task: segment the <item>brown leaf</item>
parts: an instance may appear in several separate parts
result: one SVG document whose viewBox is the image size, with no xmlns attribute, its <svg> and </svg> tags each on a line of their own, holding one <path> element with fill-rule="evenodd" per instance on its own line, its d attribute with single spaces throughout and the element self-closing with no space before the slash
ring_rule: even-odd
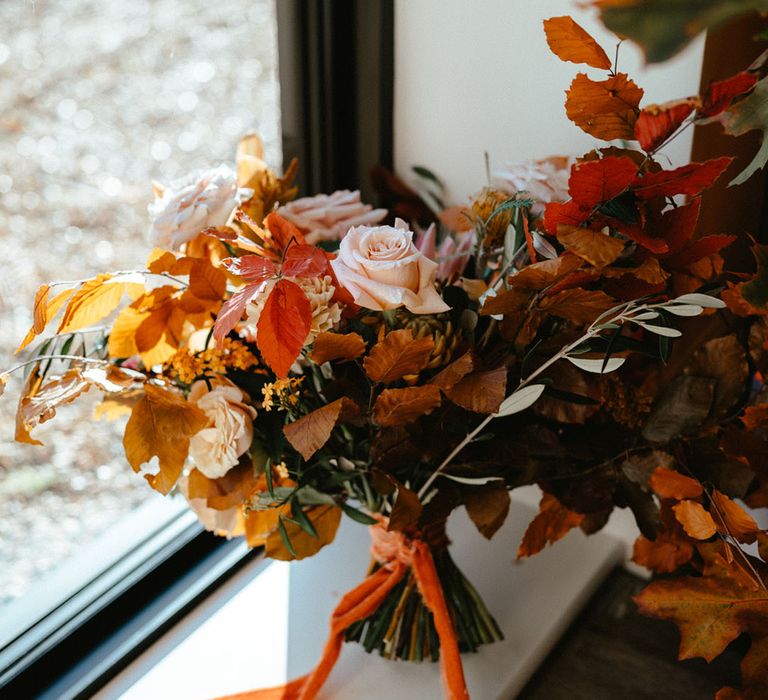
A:
<svg viewBox="0 0 768 700">
<path fill-rule="evenodd" d="M 759 528 L 756 522 L 741 506 L 724 494 L 714 489 L 711 495 L 712 503 L 712 511 L 719 532 L 724 535 L 732 535 L 737 541 L 747 544 L 755 542 Z"/>
<path fill-rule="evenodd" d="M 654 471 L 650 478 L 650 485 L 653 490 L 659 497 L 679 500 L 699 498 L 703 492 L 703 486 L 696 480 L 671 469 L 659 465 Z"/>
<path fill-rule="evenodd" d="M 715 523 L 710 513 L 706 511 L 700 503 L 690 500 L 684 500 L 674 505 L 673 509 L 676 518 L 689 536 L 699 540 L 706 540 L 713 536 L 717 530 Z"/>
<path fill-rule="evenodd" d="M 518 559 L 536 554 L 544 549 L 547 544 L 552 544 L 561 539 L 573 528 L 581 525 L 584 516 L 567 509 L 551 494 L 544 493 L 540 503 L 540 511 L 528 526 L 520 544 L 517 554 Z"/>
<path fill-rule="evenodd" d="M 224 476 L 214 479 L 207 477 L 196 468 L 192 469 L 189 474 L 187 488 L 189 497 L 205 499 L 207 507 L 219 510 L 226 510 L 233 507 L 242 505 L 248 498 L 259 483 L 259 477 L 249 459 L 247 462 L 239 464 L 228 470 Z"/>
<path fill-rule="evenodd" d="M 561 60 L 586 64 L 597 69 L 610 69 L 612 64 L 606 53 L 588 33 L 569 16 L 562 16 L 544 20 L 544 26 L 547 42 L 550 48 Z"/>
<path fill-rule="evenodd" d="M 632 560 L 636 563 L 658 573 L 671 573 L 687 562 L 692 558 L 694 550 L 690 542 L 672 533 L 664 532 L 658 535 L 655 540 L 650 540 L 641 534 L 634 543 Z"/>
<path fill-rule="evenodd" d="M 284 426 L 283 431 L 286 437 L 291 444 L 303 457 L 307 461 L 327 442 L 331 435 L 332 431 L 339 421 L 345 420 L 360 413 L 358 406 L 350 399 L 344 397 L 317 409 L 293 422 Z"/>
<path fill-rule="evenodd" d="M 506 368 L 502 366 L 493 370 L 469 373 L 452 387 L 444 391 L 447 397 L 454 403 L 468 410 L 480 413 L 495 413 L 506 396 Z"/>
<path fill-rule="evenodd" d="M 530 291 L 539 291 L 563 279 L 575 271 L 582 265 L 582 260 L 577 256 L 566 252 L 556 258 L 546 260 L 529 265 L 525 267 L 509 279 L 510 286 L 515 290 Z"/>
<path fill-rule="evenodd" d="M 510 497 L 505 483 L 500 480 L 490 482 L 484 485 L 475 487 L 467 487 L 463 493 L 463 500 L 469 516 L 481 534 L 489 540 L 503 524 L 508 514 L 510 505 Z"/>
<path fill-rule="evenodd" d="M 374 421 L 381 426 L 390 426 L 401 425 L 411 422 L 424 415 L 432 412 L 441 402 L 440 388 L 433 385 L 427 385 L 398 389 L 386 389 L 378 396 L 374 408 Z"/>
<path fill-rule="evenodd" d="M 314 537 L 295 523 L 284 519 L 283 523 L 292 547 L 296 554 L 295 558 L 288 550 L 285 545 L 278 529 L 274 530 L 266 539 L 266 556 L 275 559 L 287 561 L 295 559 L 299 560 L 313 555 L 326 545 L 331 543 L 335 538 L 341 518 L 341 509 L 333 505 L 322 505 L 308 508 L 304 513 L 312 523 L 319 537 Z"/>
<path fill-rule="evenodd" d="M 591 291 L 578 288 L 564 290 L 553 295 L 545 297 L 540 304 L 540 309 L 551 315 L 578 323 L 592 323 L 600 314 L 616 305 L 615 301 L 604 292 L 599 290 Z"/>
<path fill-rule="evenodd" d="M 134 471 L 141 473 L 152 487 L 161 493 L 167 494 L 177 481 L 187 457 L 190 438 L 208 425 L 208 418 L 200 409 L 175 392 L 153 385 L 146 385 L 143 398 L 137 402 L 127 423 L 123 440 L 126 456 Z"/>
<path fill-rule="evenodd" d="M 428 383 L 436 386 L 445 391 L 449 390 L 465 376 L 475 368 L 475 359 L 474 354 L 470 351 L 467 352 L 447 366 L 436 375 L 430 379 Z"/>
<path fill-rule="evenodd" d="M 391 476 L 389 478 L 394 482 L 397 490 L 397 494 L 395 500 L 389 519 L 388 530 L 391 531 L 395 530 L 402 531 L 415 524 L 421 515 L 423 507 L 416 493 L 403 485 Z"/>
<path fill-rule="evenodd" d="M 426 367 L 427 363 L 434 348 L 434 343 L 432 337 L 428 336 L 414 340 L 411 332 L 408 328 L 389 332 L 383 340 L 373 347 L 364 361 L 364 367 L 369 378 L 376 382 L 389 383 L 396 381 L 405 375 L 416 374 Z"/>
<path fill-rule="evenodd" d="M 568 118 L 588 134 L 604 140 L 623 139 L 634 140 L 634 126 L 639 113 L 639 104 L 644 92 L 622 72 L 603 81 L 594 81 L 584 74 L 577 74 L 568 91 L 565 105 Z"/>
<path fill-rule="evenodd" d="M 330 332 L 320 332 L 315 339 L 312 349 L 308 357 L 319 365 L 334 360 L 352 360 L 363 354 L 366 349 L 366 343 L 359 334 L 352 332 L 343 334 Z"/>
<path fill-rule="evenodd" d="M 557 238 L 568 250 L 597 268 L 602 268 L 614 262 L 622 252 L 625 246 L 624 242 L 618 239 L 597 231 L 561 224 L 557 230 Z"/>
</svg>

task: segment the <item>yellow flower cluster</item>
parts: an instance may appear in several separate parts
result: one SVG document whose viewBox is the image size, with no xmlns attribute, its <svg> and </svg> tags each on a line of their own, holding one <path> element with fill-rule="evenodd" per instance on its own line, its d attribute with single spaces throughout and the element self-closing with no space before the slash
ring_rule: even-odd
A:
<svg viewBox="0 0 768 700">
<path fill-rule="evenodd" d="M 193 382 L 197 377 L 213 374 L 222 374 L 229 368 L 246 370 L 258 365 L 258 360 L 243 342 L 230 338 L 225 338 L 220 347 L 214 347 L 195 353 L 185 349 L 179 350 L 169 361 L 169 365 L 172 371 L 176 373 L 180 381 L 189 384 Z"/>
<path fill-rule="evenodd" d="M 265 411 L 270 411 L 273 407 L 277 410 L 288 410 L 296 407 L 299 401 L 300 386 L 303 381 L 304 377 L 294 378 L 278 379 L 274 382 L 265 384 L 262 389 L 263 399 L 262 406 Z"/>
</svg>

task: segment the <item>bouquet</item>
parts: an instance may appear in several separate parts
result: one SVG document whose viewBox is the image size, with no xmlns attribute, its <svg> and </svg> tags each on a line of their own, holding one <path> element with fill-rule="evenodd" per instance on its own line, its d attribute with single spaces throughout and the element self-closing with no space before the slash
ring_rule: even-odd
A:
<svg viewBox="0 0 768 700">
<path fill-rule="evenodd" d="M 768 507 L 768 393 L 762 380 L 768 368 L 768 247 L 754 244 L 757 272 L 734 272 L 722 258 L 734 235 L 695 236 L 702 193 L 721 177 L 732 161 L 727 157 L 666 170 L 657 154 L 689 125 L 720 118 L 734 134 L 747 129 L 766 88 L 763 63 L 709 87 L 703 95 L 640 108 L 643 92 L 569 16 L 545 21 L 546 38 L 556 56 L 605 72 L 599 80 L 579 72 L 567 94 L 566 112 L 576 125 L 599 140 L 637 142 L 637 147 L 604 145 L 575 160 L 553 158 L 505 167 L 465 206 L 444 208 L 439 178 L 422 168 L 423 195 L 395 188 L 420 203 L 418 221 L 405 221 L 361 202 L 358 191 L 297 198 L 295 160 L 281 176 L 266 165 L 258 136 L 245 136 L 234 161 L 167 186 L 155 184 L 147 269 L 119 271 L 76 282 L 42 285 L 34 299 L 34 323 L 19 349 L 27 348 L 60 313 L 56 334 L 40 342 L 21 366 L 28 373 L 18 409 L 16 440 L 35 444 L 34 428 L 90 388 L 104 393 L 100 416 L 129 415 L 123 440 L 129 466 L 159 493 L 181 492 L 207 529 L 227 537 L 242 536 L 269 557 L 286 560 L 308 557 L 333 541 L 342 516 L 371 527 L 373 562 L 363 583 L 342 600 L 332 620 L 330 641 L 316 670 L 290 687 L 311 698 L 326 678 L 345 639 L 391 659 L 440 660 L 449 696 L 467 697 L 459 655 L 501 638 L 502 632 L 469 580 L 453 562 L 444 523 L 462 505 L 483 537 L 491 538 L 508 515 L 511 488 L 536 483 L 544 490 L 540 511 L 525 533 L 517 556 L 529 557 L 575 528 L 599 531 L 615 507 L 631 509 L 641 533 L 633 559 L 665 577 L 650 584 L 637 600 L 643 613 L 675 620 L 682 630 L 681 657 L 713 658 L 743 631 L 753 638 L 742 667 L 745 693 L 725 688 L 721 697 L 756 697 L 767 689 L 768 535 L 735 498 L 754 507 Z M 764 153 L 737 180 L 744 180 L 768 158 Z"/>
</svg>

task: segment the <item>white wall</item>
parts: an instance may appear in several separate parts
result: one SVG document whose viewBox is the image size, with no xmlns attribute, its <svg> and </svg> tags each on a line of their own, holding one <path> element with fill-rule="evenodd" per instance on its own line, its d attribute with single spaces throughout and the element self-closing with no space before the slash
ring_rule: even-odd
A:
<svg viewBox="0 0 768 700">
<path fill-rule="evenodd" d="M 605 72 L 561 61 L 548 49 L 542 26 L 543 18 L 568 14 L 592 34 L 612 57 L 617 39 L 603 29 L 591 11 L 577 9 L 576 0 L 397 0 L 395 8 L 395 165 L 398 173 L 410 179 L 410 165 L 424 164 L 447 181 L 451 203 L 459 203 L 486 184 L 484 150 L 490 153 L 492 168 L 510 160 L 538 158 L 556 154 L 581 155 L 599 143 L 566 119 L 564 108 L 564 92 L 577 72 L 586 70 L 593 77 L 603 79 Z M 626 41 L 620 49 L 619 70 L 627 72 L 646 91 L 643 106 L 697 93 L 703 42 L 701 38 L 677 59 L 660 67 L 643 69 L 640 52 Z M 672 142 L 666 153 L 676 165 L 686 162 L 690 152 L 691 132 Z"/>
</svg>

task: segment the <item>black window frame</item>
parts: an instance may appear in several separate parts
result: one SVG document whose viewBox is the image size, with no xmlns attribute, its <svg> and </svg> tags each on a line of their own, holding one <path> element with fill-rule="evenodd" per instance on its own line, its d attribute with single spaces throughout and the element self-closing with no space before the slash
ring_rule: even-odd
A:
<svg viewBox="0 0 768 700">
<path fill-rule="evenodd" d="M 125 557 L 64 598 L 0 648 L 0 696 L 12 698 L 87 698 L 104 686 L 141 653 L 240 570 L 264 553 L 259 549 L 249 550 L 242 540 L 225 540 L 205 531 L 188 511 L 134 545 Z M 276 0 L 284 164 L 296 155 L 300 160 L 299 184 L 304 195 L 341 189 L 361 189 L 364 200 L 376 204 L 376 195 L 368 181 L 368 171 L 374 164 L 392 168 L 393 152 L 394 0 Z"/>
</svg>

